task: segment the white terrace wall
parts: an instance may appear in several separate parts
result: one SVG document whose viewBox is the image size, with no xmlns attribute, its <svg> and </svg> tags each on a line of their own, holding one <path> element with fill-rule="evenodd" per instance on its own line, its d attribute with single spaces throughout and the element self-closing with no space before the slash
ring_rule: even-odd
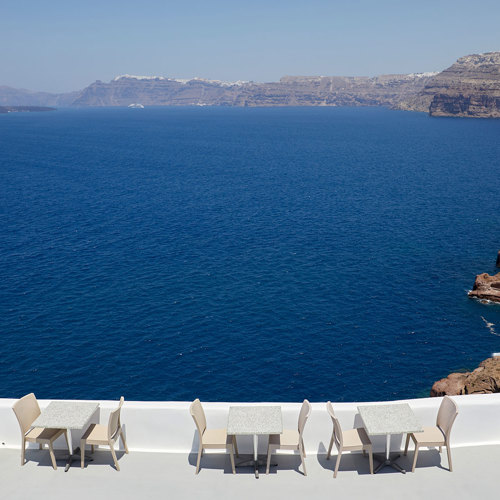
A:
<svg viewBox="0 0 500 500">
<path fill-rule="evenodd" d="M 132 402 L 126 401 L 122 410 L 122 422 L 126 433 L 129 450 L 155 452 L 186 453 L 197 450 L 198 442 L 194 424 L 189 412 L 189 402 Z M 492 444 L 500 444 L 500 394 L 460 396 L 452 398 L 457 402 L 459 413 L 452 432 L 452 446 L 472 446 Z M 331 437 L 332 425 L 324 403 L 313 403 L 311 415 L 304 432 L 304 439 L 307 453 L 325 454 Z M 20 448 L 20 430 L 12 408 L 15 399 L 0 399 L 0 447 Z M 441 398 L 426 398 L 424 399 L 406 400 L 424 426 L 434 425 Z M 209 428 L 217 428 L 226 427 L 229 406 L 239 404 L 244 405 L 249 403 L 215 403 L 203 402 Z M 375 403 L 333 403 L 334 409 L 344 430 L 362 425 L 357 409 L 358 405 Z M 260 405 L 277 404 L 282 406 L 284 427 L 296 428 L 300 403 L 251 403 Z M 106 423 L 110 410 L 117 406 L 117 401 L 99 401 L 100 407 L 92 421 Z M 239 437 L 238 442 L 241 453 L 251 453 L 251 437 Z M 373 441 L 375 449 L 383 451 L 385 443 L 384 437 L 375 437 Z M 392 438 L 391 449 L 400 449 L 403 437 L 399 435 Z M 78 446 L 81 432 L 72 431 L 72 439 L 74 447 Z M 265 454 L 267 438 L 261 437 L 259 443 L 259 451 Z M 64 439 L 60 438 L 55 447 L 65 448 Z M 42 409 L 48 405 L 49 400 L 39 400 Z"/>
</svg>

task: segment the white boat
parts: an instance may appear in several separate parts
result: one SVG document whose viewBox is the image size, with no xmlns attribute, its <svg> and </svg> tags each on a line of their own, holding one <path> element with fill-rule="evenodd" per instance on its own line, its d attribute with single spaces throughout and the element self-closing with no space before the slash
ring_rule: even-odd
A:
<svg viewBox="0 0 500 500">
<path fill-rule="evenodd" d="M 145 107 L 141 104 L 137 103 L 133 103 L 128 105 L 128 108 L 137 108 L 142 109 Z"/>
</svg>

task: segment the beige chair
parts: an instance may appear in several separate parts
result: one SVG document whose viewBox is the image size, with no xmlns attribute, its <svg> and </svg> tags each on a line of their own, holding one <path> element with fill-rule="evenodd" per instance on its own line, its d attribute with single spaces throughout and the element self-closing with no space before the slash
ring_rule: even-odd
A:
<svg viewBox="0 0 500 500">
<path fill-rule="evenodd" d="M 303 434 L 304 428 L 311 411 L 311 406 L 308 400 L 304 400 L 299 414 L 298 425 L 297 429 L 284 429 L 282 434 L 276 435 L 270 435 L 269 438 L 266 473 L 269 474 L 270 464 L 272 454 L 278 449 L 295 450 L 299 451 L 305 477 L 307 475 L 305 463 L 306 454 L 303 439 Z"/>
<path fill-rule="evenodd" d="M 422 432 L 416 433 L 411 433 L 407 435 L 404 455 L 407 455 L 408 447 L 410 438 L 414 441 L 415 447 L 414 458 L 412 468 L 412 472 L 414 472 L 420 447 L 424 447 L 439 446 L 439 452 L 442 453 L 442 446 L 446 446 L 449 466 L 449 471 L 452 472 L 452 464 L 450 448 L 450 437 L 451 429 L 458 413 L 458 409 L 456 403 L 450 397 L 445 396 L 442 401 L 437 415 L 436 426 L 428 427 L 424 427 Z"/>
<path fill-rule="evenodd" d="M 57 471 L 57 466 L 53 446 L 53 442 L 64 433 L 69 450 L 69 444 L 67 430 L 63 429 L 33 428 L 32 424 L 41 413 L 37 400 L 34 394 L 30 393 L 17 401 L 13 406 L 13 410 L 16 416 L 20 426 L 22 436 L 21 449 L 21 465 L 25 464 L 25 448 L 26 442 L 34 442 L 39 444 L 39 448 L 42 449 L 44 444 L 48 445 L 53 468 Z"/>
<path fill-rule="evenodd" d="M 234 451 L 235 450 L 238 457 L 238 450 L 235 436 L 228 436 L 226 429 L 207 429 L 205 413 L 199 399 L 195 399 L 190 406 L 190 413 L 194 421 L 198 431 L 199 437 L 199 447 L 195 474 L 199 473 L 201 457 L 205 449 L 225 449 L 229 451 L 232 469 L 232 473 L 235 474 Z"/>
<path fill-rule="evenodd" d="M 93 454 L 96 445 L 105 445 L 109 446 L 117 472 L 120 470 L 114 448 L 115 443 L 121 438 L 126 453 L 129 453 L 121 424 L 120 415 L 122 406 L 124 401 L 123 395 L 120 399 L 118 408 L 111 412 L 109 418 L 108 425 L 96 424 L 91 424 L 82 437 L 80 446 L 81 460 L 81 468 L 84 468 L 85 462 L 85 448 L 86 444 L 91 445 L 91 450 Z"/>
<path fill-rule="evenodd" d="M 364 428 L 357 428 L 343 431 L 338 420 L 335 415 L 330 401 L 328 401 L 326 406 L 333 423 L 333 430 L 326 459 L 330 459 L 332 449 L 334 442 L 338 451 L 333 477 L 337 477 L 340 462 L 343 451 L 363 451 L 364 456 L 368 450 L 369 458 L 370 474 L 373 474 L 373 453 L 372 444 Z"/>
</svg>

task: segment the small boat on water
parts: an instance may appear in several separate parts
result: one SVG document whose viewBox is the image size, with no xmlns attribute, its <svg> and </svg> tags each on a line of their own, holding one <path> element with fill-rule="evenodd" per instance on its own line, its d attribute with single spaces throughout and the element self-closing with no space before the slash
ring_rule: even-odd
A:
<svg viewBox="0 0 500 500">
<path fill-rule="evenodd" d="M 144 106 L 141 104 L 137 103 L 133 103 L 128 105 L 128 108 L 133 108 L 144 109 Z"/>
</svg>

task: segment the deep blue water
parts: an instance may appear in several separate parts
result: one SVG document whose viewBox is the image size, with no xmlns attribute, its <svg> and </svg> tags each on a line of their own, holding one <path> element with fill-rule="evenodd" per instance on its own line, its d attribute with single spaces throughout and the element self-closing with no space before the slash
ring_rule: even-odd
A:
<svg viewBox="0 0 500 500">
<path fill-rule="evenodd" d="M 500 338 L 489 331 L 482 316 L 500 333 L 500 306 L 484 305 L 466 298 L 477 273 L 493 271 L 500 240 L 500 120 L 433 119 L 423 114 L 364 108 L 286 108 L 282 109 L 152 108 L 142 110 L 120 109 L 59 110 L 53 113 L 0 115 L 0 335 L 0 397 L 17 397 L 33 390 L 39 398 L 125 398 L 131 400 L 229 400 L 233 401 L 376 400 L 426 396 L 433 382 L 453 370 L 471 368 L 500 348 Z"/>
</svg>

